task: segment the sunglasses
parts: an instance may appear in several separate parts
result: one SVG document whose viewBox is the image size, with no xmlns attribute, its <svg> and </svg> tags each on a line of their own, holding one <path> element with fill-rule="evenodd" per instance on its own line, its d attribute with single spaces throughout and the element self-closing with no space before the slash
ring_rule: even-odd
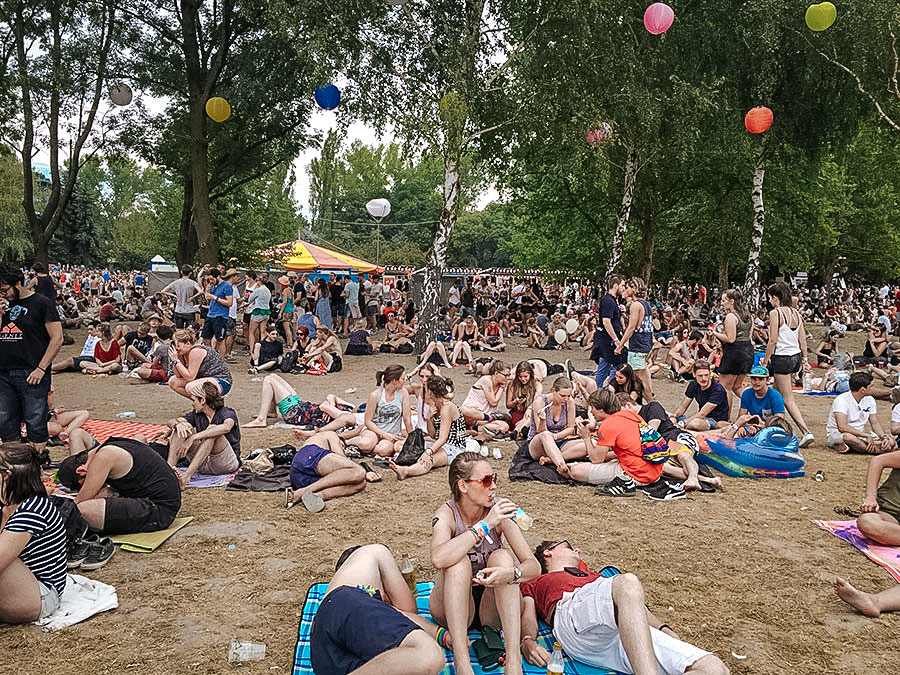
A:
<svg viewBox="0 0 900 675">
<path fill-rule="evenodd" d="M 471 478 L 467 479 L 467 482 L 479 483 L 486 489 L 496 485 L 498 477 L 496 473 L 488 474 L 480 478 Z"/>
<path fill-rule="evenodd" d="M 545 550 L 549 551 L 553 550 L 559 546 L 564 544 L 564 545 L 571 550 L 575 550 L 568 541 L 564 539 L 553 544 L 547 547 Z"/>
</svg>

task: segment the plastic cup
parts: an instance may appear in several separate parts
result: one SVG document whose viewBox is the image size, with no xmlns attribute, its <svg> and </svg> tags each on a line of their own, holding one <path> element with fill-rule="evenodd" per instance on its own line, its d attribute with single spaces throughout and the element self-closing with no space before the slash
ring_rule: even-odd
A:
<svg viewBox="0 0 900 675">
<path fill-rule="evenodd" d="M 262 660 L 265 658 L 266 648 L 266 643 L 256 643 L 248 641 L 235 640 L 231 640 L 228 656 L 229 663 L 237 663 L 249 661 Z"/>
</svg>

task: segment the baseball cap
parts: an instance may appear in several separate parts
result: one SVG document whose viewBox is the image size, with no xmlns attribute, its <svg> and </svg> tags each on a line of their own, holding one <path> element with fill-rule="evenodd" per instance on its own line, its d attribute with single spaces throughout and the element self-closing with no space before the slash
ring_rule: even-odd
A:
<svg viewBox="0 0 900 675">
<path fill-rule="evenodd" d="M 751 377 L 769 377 L 770 374 L 767 368 L 762 366 L 757 365 L 751 368 L 749 375 Z"/>
</svg>

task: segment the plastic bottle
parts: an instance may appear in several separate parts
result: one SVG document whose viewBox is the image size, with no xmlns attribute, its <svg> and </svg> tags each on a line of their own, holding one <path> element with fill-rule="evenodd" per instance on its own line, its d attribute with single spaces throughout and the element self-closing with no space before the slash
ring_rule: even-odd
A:
<svg viewBox="0 0 900 675">
<path fill-rule="evenodd" d="M 239 663 L 248 661 L 261 660 L 265 659 L 266 645 L 263 643 L 257 643 L 233 639 L 230 644 L 228 659 L 228 663 Z"/>
<path fill-rule="evenodd" d="M 116 417 L 122 419 L 131 419 L 136 417 L 136 412 L 132 412 L 128 411 L 130 412 L 122 412 L 117 414 Z"/>
<path fill-rule="evenodd" d="M 522 531 L 528 531 L 533 525 L 534 519 L 521 508 L 518 508 L 511 519 L 519 526 Z"/>
<path fill-rule="evenodd" d="M 808 392 L 812 390 L 811 376 L 809 372 L 804 372 L 802 378 L 802 389 L 804 392 Z"/>
<path fill-rule="evenodd" d="M 404 554 L 401 561 L 400 570 L 403 577 L 415 597 L 417 591 L 416 584 L 416 575 L 415 568 L 408 554 Z"/>
<path fill-rule="evenodd" d="M 547 668 L 547 675 L 559 675 L 564 673 L 564 662 L 561 643 L 558 642 L 554 642 L 553 649 Z"/>
</svg>

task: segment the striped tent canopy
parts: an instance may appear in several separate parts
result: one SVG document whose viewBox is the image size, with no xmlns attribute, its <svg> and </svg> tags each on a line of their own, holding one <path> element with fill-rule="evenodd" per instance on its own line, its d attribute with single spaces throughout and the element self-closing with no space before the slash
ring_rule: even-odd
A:
<svg viewBox="0 0 900 675">
<path fill-rule="evenodd" d="M 268 259 L 281 264 L 288 270 L 301 272 L 334 271 L 356 271 L 364 273 L 383 271 L 384 268 L 358 258 L 313 244 L 300 239 L 273 246 L 265 251 L 264 256 Z"/>
</svg>

